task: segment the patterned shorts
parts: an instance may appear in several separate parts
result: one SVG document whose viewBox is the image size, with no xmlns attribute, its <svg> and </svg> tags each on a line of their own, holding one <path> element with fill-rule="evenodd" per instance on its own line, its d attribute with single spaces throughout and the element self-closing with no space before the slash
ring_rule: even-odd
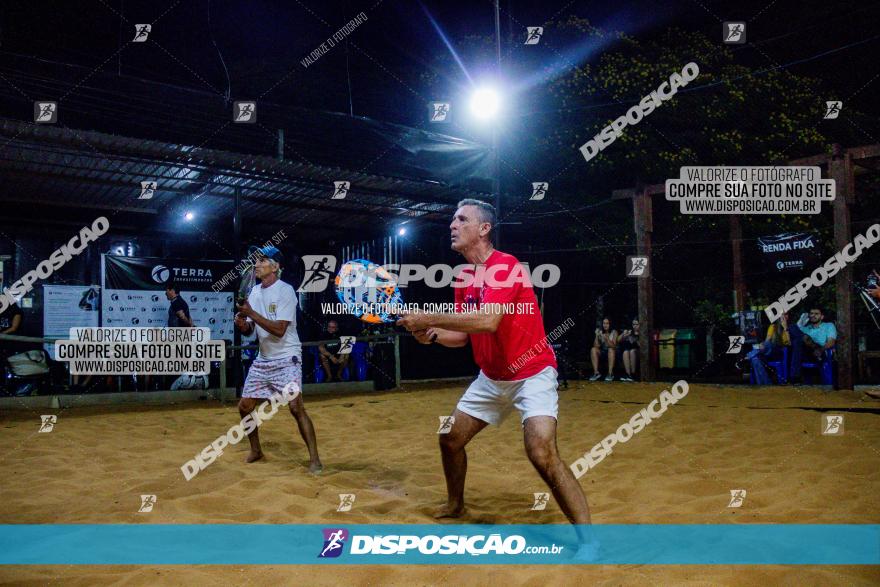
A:
<svg viewBox="0 0 880 587">
<path fill-rule="evenodd" d="M 244 385 L 242 397 L 268 399 L 274 394 L 281 394 L 287 384 L 294 383 L 300 391 L 302 387 L 302 367 L 300 359 L 294 356 L 280 359 L 268 360 L 257 360 L 252 363 Z"/>
</svg>

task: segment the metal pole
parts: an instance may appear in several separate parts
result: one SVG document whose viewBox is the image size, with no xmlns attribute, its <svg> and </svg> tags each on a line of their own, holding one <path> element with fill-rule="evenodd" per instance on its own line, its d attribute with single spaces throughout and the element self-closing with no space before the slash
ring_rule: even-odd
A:
<svg viewBox="0 0 880 587">
<path fill-rule="evenodd" d="M 236 258 L 232 261 L 237 262 L 241 257 L 241 235 L 242 229 L 241 206 L 241 186 L 235 186 L 234 191 L 234 251 Z M 234 379 L 236 391 L 236 397 L 240 397 L 241 393 L 242 374 L 241 371 L 241 350 L 237 350 L 232 353 Z M 242 343 L 242 339 L 240 331 L 234 328 L 234 345 L 240 347 Z"/>
<path fill-rule="evenodd" d="M 494 205 L 496 212 L 496 226 L 494 227 L 495 237 L 495 248 L 501 248 L 501 229 L 500 220 L 502 216 L 500 184 L 500 171 L 498 150 L 497 127 L 493 123 L 492 138 L 492 190 L 494 197 Z"/>
<path fill-rule="evenodd" d="M 223 401 L 225 397 L 225 392 L 227 385 L 227 380 L 226 371 L 227 363 L 225 360 L 220 363 L 219 382 L 219 388 L 220 388 L 218 400 Z"/>
<path fill-rule="evenodd" d="M 399 345 L 400 337 L 398 334 L 394 334 L 394 346 L 395 368 L 395 388 L 400 388 L 401 374 L 400 351 L 400 343 Z"/>
<path fill-rule="evenodd" d="M 501 51 L 500 17 L 500 0 L 495 0 L 494 3 L 495 29 L 496 53 L 497 62 L 500 75 Z"/>
<path fill-rule="evenodd" d="M 496 247 L 501 248 L 501 240 L 500 219 L 502 215 L 501 202 L 501 190 L 498 137 L 497 118 L 492 127 L 493 184 L 494 204 L 496 211 L 495 244 Z M 501 44 L 500 21 L 500 0 L 494 0 L 495 32 L 496 50 L 497 82 L 501 83 Z"/>
</svg>

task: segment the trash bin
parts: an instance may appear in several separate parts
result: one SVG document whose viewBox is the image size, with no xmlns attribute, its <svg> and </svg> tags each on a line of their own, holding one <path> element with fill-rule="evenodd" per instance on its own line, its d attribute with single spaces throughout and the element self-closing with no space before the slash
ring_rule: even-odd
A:
<svg viewBox="0 0 880 587">
<path fill-rule="evenodd" d="M 677 329 L 676 338 L 676 349 L 674 365 L 676 369 L 690 369 L 692 364 L 695 350 L 694 346 L 696 339 L 696 330 L 691 328 Z"/>
<path fill-rule="evenodd" d="M 665 329 L 660 331 L 660 335 L 658 340 L 659 354 L 659 368 L 673 368 L 675 365 L 675 359 L 676 351 L 675 347 L 676 333 L 676 329 Z"/>
</svg>

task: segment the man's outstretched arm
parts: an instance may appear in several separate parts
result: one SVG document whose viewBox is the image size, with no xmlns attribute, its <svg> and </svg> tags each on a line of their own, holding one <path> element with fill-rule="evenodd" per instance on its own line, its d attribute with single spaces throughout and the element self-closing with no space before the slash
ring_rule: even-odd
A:
<svg viewBox="0 0 880 587">
<path fill-rule="evenodd" d="M 476 333 L 487 333 L 496 331 L 504 314 L 502 304 L 484 304 L 478 312 L 456 313 L 414 313 L 405 315 L 396 323 L 412 332 L 433 328 L 467 334 Z"/>
<path fill-rule="evenodd" d="M 425 331 L 424 341 L 418 336 L 415 337 L 424 344 L 428 344 L 437 343 L 444 347 L 455 348 L 466 346 L 468 342 L 468 334 L 461 332 L 457 332 L 440 328 L 430 328 Z"/>
</svg>

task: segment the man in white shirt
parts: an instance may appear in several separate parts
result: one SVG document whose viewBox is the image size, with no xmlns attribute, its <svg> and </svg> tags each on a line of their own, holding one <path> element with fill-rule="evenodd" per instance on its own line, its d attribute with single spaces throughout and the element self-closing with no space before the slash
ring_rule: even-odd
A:
<svg viewBox="0 0 880 587">
<path fill-rule="evenodd" d="M 290 410 L 297 423 L 310 455 L 310 472 L 319 473 L 323 467 L 319 458 L 314 427 L 304 407 L 302 394 L 298 393 L 302 388 L 302 349 L 296 330 L 296 314 L 297 300 L 294 288 L 280 279 L 283 258 L 280 251 L 271 245 L 258 250 L 260 256 L 255 264 L 255 276 L 261 283 L 254 286 L 245 302 L 239 305 L 234 321 L 237 328 L 245 335 L 249 335 L 255 331 L 259 342 L 259 353 L 249 371 L 238 407 L 242 420 L 261 403 L 268 400 L 273 394 L 281 395 L 286 385 L 292 384 L 297 397 L 289 403 Z M 259 460 L 262 456 L 257 427 L 253 431 L 248 435 L 251 449 L 246 459 L 248 463 Z"/>
</svg>

